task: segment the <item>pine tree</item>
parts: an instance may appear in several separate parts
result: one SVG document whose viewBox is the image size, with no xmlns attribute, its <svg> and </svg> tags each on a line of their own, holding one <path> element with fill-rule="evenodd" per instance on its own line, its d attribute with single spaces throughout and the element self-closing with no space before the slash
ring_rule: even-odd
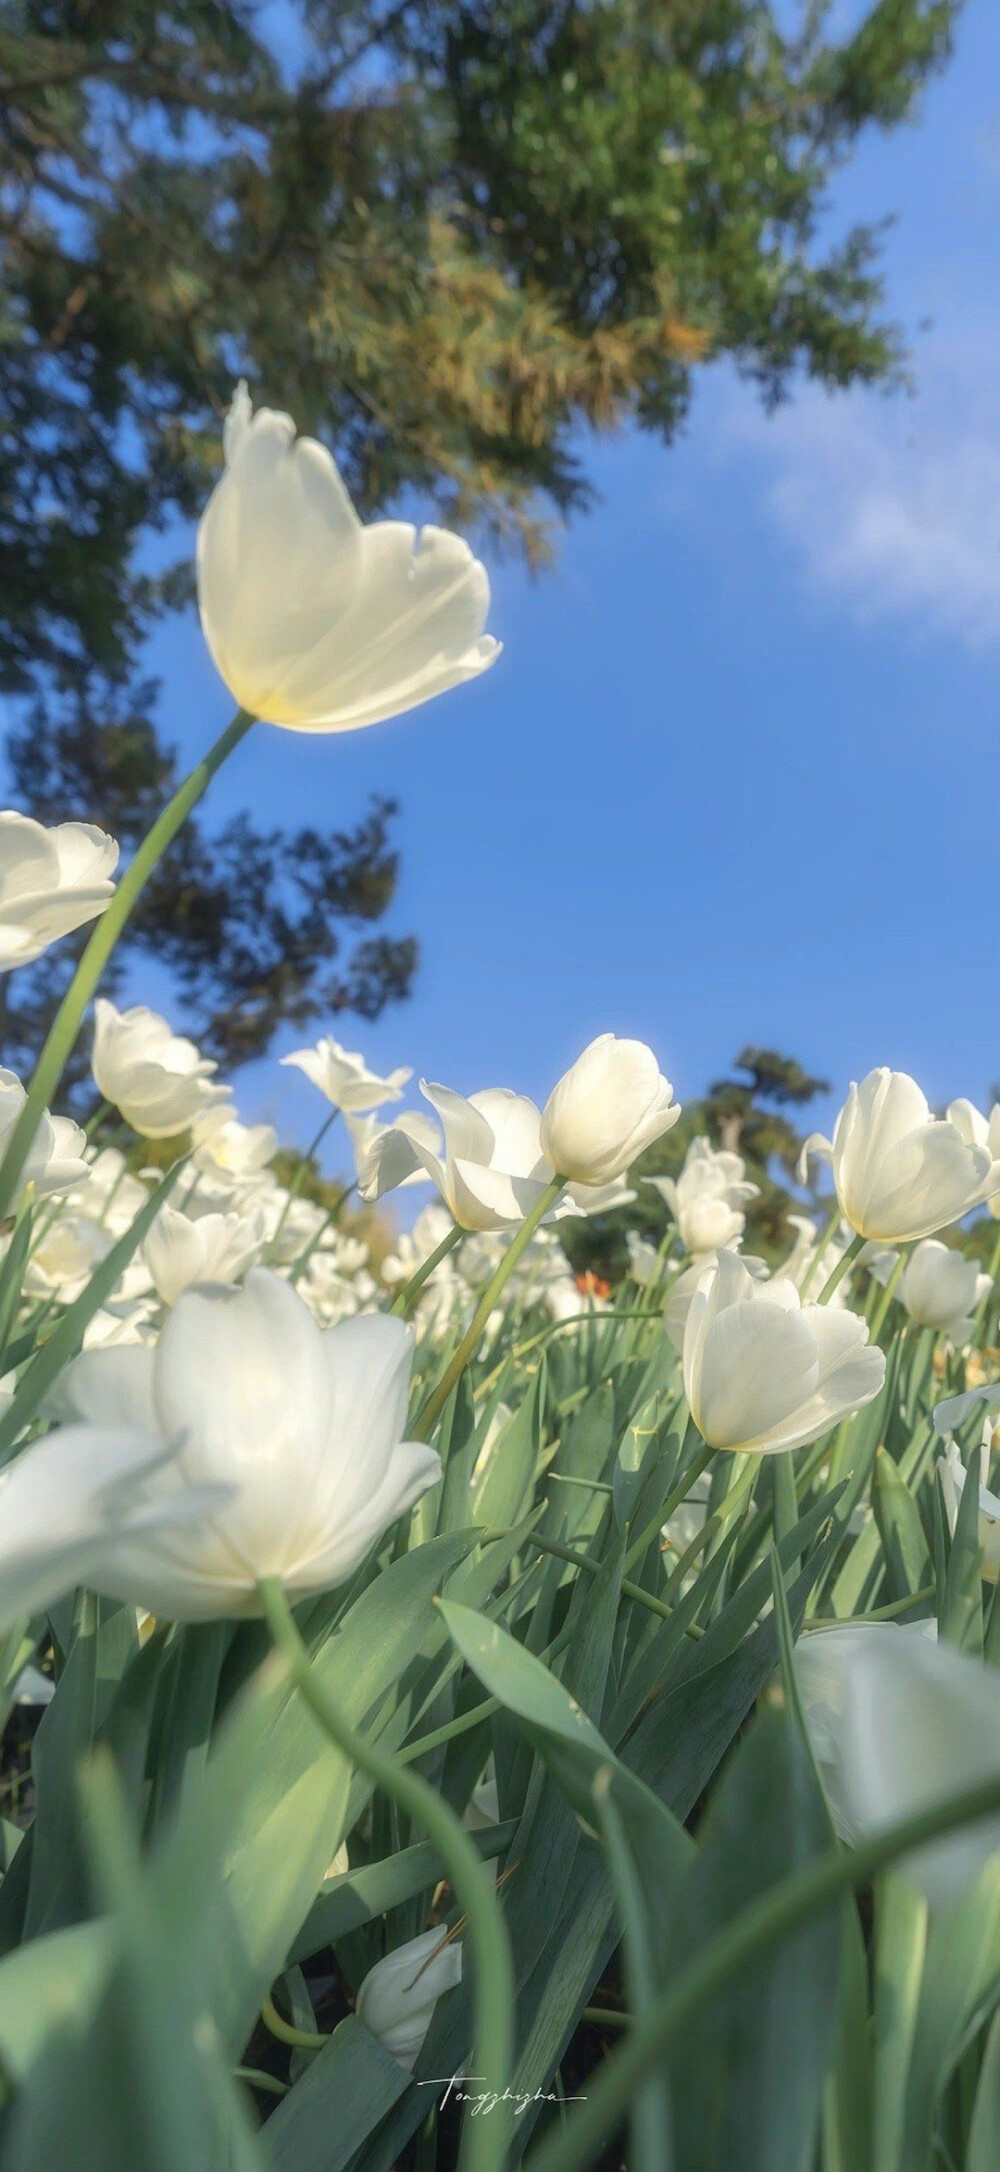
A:
<svg viewBox="0 0 1000 2172">
<path fill-rule="evenodd" d="M 630 419 L 668 444 L 683 420 L 697 367 L 728 355 L 773 404 L 803 371 L 829 386 L 891 379 L 902 366 L 897 337 L 884 315 L 875 225 L 828 242 L 823 217 L 829 180 L 865 128 L 901 122 L 950 47 L 952 0 L 875 0 L 847 37 L 828 36 L 825 4 L 804 5 L 797 34 L 782 29 L 790 11 L 750 0 L 431 0 L 289 0 L 280 44 L 251 0 L 0 0 L 0 685 L 21 721 L 7 748 L 15 801 L 50 818 L 65 811 L 105 821 L 129 843 L 174 774 L 155 725 L 156 689 L 142 681 L 142 641 L 155 614 L 190 600 L 189 566 L 152 576 L 136 556 L 137 540 L 197 515 L 217 472 L 220 422 L 237 373 L 333 445 L 364 513 L 393 508 L 404 493 L 447 522 L 486 531 L 542 562 L 557 522 L 590 502 L 580 424 L 602 431 Z M 248 819 L 180 845 L 133 931 L 174 967 L 190 1016 L 230 1064 L 265 1048 L 278 1020 L 379 1005 L 407 991 L 417 946 L 379 933 L 344 953 L 344 924 L 379 921 L 393 898 L 392 806 L 381 802 L 344 837 L 260 831 Z M 51 969 L 17 992 L 10 1046 L 29 1045 L 51 995 Z"/>
</svg>

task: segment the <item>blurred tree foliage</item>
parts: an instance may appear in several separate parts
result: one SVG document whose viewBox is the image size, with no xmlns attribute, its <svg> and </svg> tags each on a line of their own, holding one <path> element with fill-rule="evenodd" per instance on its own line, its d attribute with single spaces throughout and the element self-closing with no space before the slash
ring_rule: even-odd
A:
<svg viewBox="0 0 1000 2172">
<path fill-rule="evenodd" d="M 797 1182 L 797 1166 L 805 1136 L 813 1125 L 800 1129 L 795 1118 L 814 1098 L 829 1091 L 829 1081 L 809 1074 L 795 1059 L 771 1050 L 748 1045 L 734 1060 L 734 1072 L 746 1074 L 713 1081 L 704 1097 L 684 1102 L 679 1122 L 641 1156 L 629 1178 L 637 1197 L 627 1208 L 586 1225 L 562 1224 L 559 1231 L 575 1271 L 592 1270 L 614 1282 L 628 1270 L 625 1230 L 635 1230 L 657 1245 L 673 1226 L 673 1218 L 655 1188 L 641 1181 L 648 1176 L 677 1176 L 693 1138 L 705 1135 L 715 1147 L 738 1153 L 745 1163 L 747 1178 L 758 1186 L 759 1197 L 747 1203 L 744 1250 L 774 1262 L 789 1249 L 794 1233 L 786 1218 L 803 1204 L 788 1188 Z"/>
<path fill-rule="evenodd" d="M 217 472 L 220 421 L 238 373 L 334 445 L 359 505 L 369 514 L 414 493 L 443 520 L 480 527 L 543 561 L 551 522 L 589 503 L 581 423 L 602 431 L 630 417 L 668 443 L 682 423 L 696 366 L 727 354 L 773 403 L 802 370 L 829 386 L 890 379 L 901 367 L 898 340 L 883 314 L 875 225 L 832 239 L 824 214 L 828 182 L 866 127 L 900 123 L 950 46 L 953 0 L 870 0 L 840 36 L 823 0 L 796 8 L 740 0 L 287 0 L 282 8 L 201 0 L 0 0 L 0 685 L 22 719 L 8 750 L 17 800 L 49 817 L 72 810 L 110 823 L 128 847 L 175 775 L 139 667 L 151 617 L 189 596 L 189 567 L 154 573 L 136 541 L 197 514 Z M 413 942 L 365 938 L 344 962 L 339 928 L 378 920 L 392 899 L 395 869 L 384 803 L 346 837 L 257 831 L 247 817 L 217 837 L 194 831 L 149 899 L 134 936 L 176 969 L 191 1018 L 229 1062 L 264 1049 L 279 1019 L 379 1004 L 406 991 L 416 956 Z M 13 1043 L 30 1042 L 39 1022 L 23 989 Z M 35 1012 L 52 996 L 42 974 Z"/>
</svg>

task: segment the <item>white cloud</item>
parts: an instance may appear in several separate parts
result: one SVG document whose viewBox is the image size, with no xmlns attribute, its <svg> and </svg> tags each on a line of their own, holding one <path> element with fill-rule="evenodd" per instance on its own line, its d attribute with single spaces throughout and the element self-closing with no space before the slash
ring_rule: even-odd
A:
<svg viewBox="0 0 1000 2172">
<path fill-rule="evenodd" d="M 834 593 L 864 619 L 906 615 L 919 629 L 947 634 L 974 648 L 1000 642 L 1000 331 L 995 323 L 970 325 L 960 341 L 952 319 L 947 342 L 933 335 L 920 342 L 913 360 L 919 387 L 915 397 L 854 392 L 829 397 L 813 386 L 799 389 L 788 406 L 766 419 L 742 388 L 728 411 L 722 439 L 750 454 L 764 478 L 765 501 L 781 529 L 801 554 L 810 585 Z"/>
</svg>

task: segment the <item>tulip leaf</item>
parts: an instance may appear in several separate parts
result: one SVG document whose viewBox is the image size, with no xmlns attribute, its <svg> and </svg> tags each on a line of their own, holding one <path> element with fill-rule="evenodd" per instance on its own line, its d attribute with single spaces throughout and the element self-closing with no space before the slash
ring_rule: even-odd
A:
<svg viewBox="0 0 1000 2172">
<path fill-rule="evenodd" d="M 469 1494 L 472 1519 L 488 1530 L 514 1523 L 522 1508 L 534 1473 L 539 1450 L 546 1389 L 544 1364 L 540 1366 L 535 1379 L 517 1410 L 488 1449 L 480 1470 L 480 1450 L 471 1472 Z"/>
<path fill-rule="evenodd" d="M 107 1918 L 72 1925 L 28 1941 L 0 1961 L 0 2064 L 6 2074 L 18 2082 L 23 2081 L 51 2032 L 84 2024 L 107 1979 L 116 1952 L 113 1927 Z"/>
<path fill-rule="evenodd" d="M 836 2023 L 841 1936 L 840 1912 L 836 1905 L 806 1924 L 758 1967 L 741 1972 L 704 2013 L 678 2032 L 669 2056 L 676 2154 L 687 2172 L 795 2172 L 812 2161 L 824 2083 Z M 828 1847 L 828 1816 L 799 1728 L 773 1708 L 762 1713 L 737 1752 L 707 1814 L 695 1860 L 677 1902 L 669 1945 L 670 1971 L 678 1970 L 744 1907 Z"/>
<path fill-rule="evenodd" d="M 290 1950 L 289 1961 L 299 1962 L 435 1885 L 445 1874 L 445 1867 L 431 1842 L 419 1842 L 381 1861 L 347 1871 L 325 1882 Z M 471 1836 L 484 1861 L 491 1861 L 508 1851 L 517 1829 L 517 1820 L 512 1820 L 474 1832 Z"/>
<path fill-rule="evenodd" d="M 876 1894 L 873 1987 L 873 2147 L 875 2163 L 886 2172 L 901 2172 L 907 2090 L 926 1955 L 928 1924 L 927 1902 L 912 1882 L 905 1877 L 889 1874 L 879 1883 Z"/>
<path fill-rule="evenodd" d="M 1000 2013 L 996 2013 L 990 2028 L 978 2083 L 969 2136 L 965 2172 L 995 2172 L 1000 2160 Z"/>
<path fill-rule="evenodd" d="M 267 2124 L 268 2164 L 277 2172 L 340 2172 L 411 2084 L 409 2072 L 386 2051 L 362 2021 L 352 2014 L 341 2022 L 322 2051 L 317 2054 Z M 428 2109 L 430 2098 L 425 2091 L 422 2110 Z"/>
<path fill-rule="evenodd" d="M 923 1526 L 914 1497 L 893 1460 L 884 1447 L 876 1451 L 873 1476 L 872 1503 L 881 1539 L 890 1599 L 903 1598 L 926 1587 L 931 1579 L 931 1562 Z"/>
<path fill-rule="evenodd" d="M 979 1532 L 979 1485 L 978 1450 L 973 1450 L 971 1462 L 958 1504 L 955 1528 L 952 1536 L 939 1619 L 939 1634 L 942 1640 L 981 1656 L 983 1649 L 982 1585 Z"/>
<path fill-rule="evenodd" d="M 81 1349 L 86 1328 L 114 1288 L 170 1194 L 182 1167 L 178 1162 L 151 1193 L 130 1226 L 95 1269 L 84 1291 L 63 1313 L 55 1328 L 38 1347 L 37 1353 L 18 1384 L 11 1403 L 0 1423 L 0 1459 L 5 1460 L 38 1410 L 44 1398 L 62 1370 Z"/>
</svg>

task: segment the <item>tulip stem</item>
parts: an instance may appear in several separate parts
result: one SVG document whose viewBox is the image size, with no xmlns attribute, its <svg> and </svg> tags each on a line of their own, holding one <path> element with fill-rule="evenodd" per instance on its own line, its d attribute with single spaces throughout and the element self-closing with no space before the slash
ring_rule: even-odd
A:
<svg viewBox="0 0 1000 2172">
<path fill-rule="evenodd" d="M 329 1741 L 422 1828 L 439 1853 L 461 1909 L 466 1916 L 475 1959 L 474 1984 L 475 2043 L 470 2068 L 499 2100 L 490 2118 L 465 2118 L 459 2172 L 502 2172 L 506 2164 L 510 2122 L 508 2099 L 513 2049 L 512 2025 L 515 1991 L 512 1956 L 502 1910 L 473 1841 L 443 1798 L 424 1780 L 377 1746 L 365 1741 L 349 1723 L 312 1666 L 283 1587 L 277 1579 L 265 1579 L 259 1587 L 263 1608 L 276 1644 L 286 1656 L 297 1688 Z"/>
<path fill-rule="evenodd" d="M 306 1174 L 322 1142 L 340 1111 L 335 1107 L 330 1110 L 299 1160 L 291 1180 L 286 1189 L 286 1197 L 268 1249 L 268 1257 L 273 1260 L 276 1255 L 276 1249 L 294 1200 L 298 1197 Z"/>
<path fill-rule="evenodd" d="M 862 1886 L 901 1857 L 1000 1810 L 999 1773 L 946 1801 L 915 1813 L 850 1850 L 833 1849 L 806 1864 L 741 1911 L 661 1992 L 594 2078 L 586 2100 L 561 2129 L 543 2141 L 527 2162 L 526 2172 L 576 2172 L 580 2165 L 592 2163 L 627 2113 L 644 2078 L 663 2059 L 674 2036 L 764 1953 L 819 1911 Z"/>
<path fill-rule="evenodd" d="M 408 1317 L 424 1285 L 439 1265 L 459 1244 L 467 1233 L 457 1222 L 422 1264 L 406 1282 L 389 1307 L 390 1315 Z"/>
<path fill-rule="evenodd" d="M 436 1386 L 427 1397 L 416 1419 L 411 1437 L 419 1441 L 427 1439 L 457 1382 L 474 1354 L 497 1299 L 544 1217 L 561 1193 L 566 1180 L 557 1174 L 552 1179 L 514 1234 L 473 1315 L 472 1321 Z"/>
<path fill-rule="evenodd" d="M 891 1302 L 896 1293 L 898 1285 L 907 1261 L 908 1253 L 905 1249 L 901 1249 L 886 1284 L 871 1322 L 869 1341 L 872 1346 L 877 1343 Z"/>
<path fill-rule="evenodd" d="M 81 1022 L 119 938 L 141 894 L 162 857 L 223 762 L 243 738 L 255 720 L 241 709 L 205 756 L 182 783 L 142 841 L 86 945 L 38 1059 L 24 1105 L 14 1127 L 0 1167 L 0 1221 L 8 1213 L 44 1110 L 51 1102 L 77 1038 Z"/>
<path fill-rule="evenodd" d="M 835 1199 L 831 1212 L 819 1238 L 812 1258 L 807 1267 L 800 1286 L 800 1297 L 804 1301 L 814 1279 L 816 1272 L 842 1217 L 839 1201 Z"/>
<path fill-rule="evenodd" d="M 715 1452 L 708 1444 L 704 1444 L 694 1462 L 686 1467 L 680 1480 L 642 1533 L 630 1546 L 625 1558 L 624 1566 L 627 1571 L 642 1557 L 651 1543 L 678 1508 L 684 1503 L 690 1488 L 707 1468 Z"/>
<path fill-rule="evenodd" d="M 261 2018 L 271 2034 L 280 2042 L 293 2048 L 317 2051 L 323 2049 L 329 2041 L 329 2035 L 300 2029 L 285 2021 L 272 2000 L 269 1996 L 264 1999 L 261 2009 Z"/>
<path fill-rule="evenodd" d="M 855 1233 L 846 1249 L 822 1287 L 816 1302 L 823 1304 L 828 1302 L 855 1261 L 865 1241 L 864 1237 L 859 1233 Z"/>
</svg>

